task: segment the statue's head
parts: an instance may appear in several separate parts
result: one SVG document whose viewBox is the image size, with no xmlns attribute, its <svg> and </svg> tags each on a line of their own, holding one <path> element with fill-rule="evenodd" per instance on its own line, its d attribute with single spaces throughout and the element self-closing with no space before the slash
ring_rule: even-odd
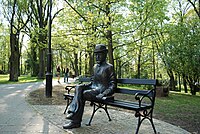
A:
<svg viewBox="0 0 200 134">
<path fill-rule="evenodd" d="M 108 50 L 107 50 L 105 45 L 103 44 L 97 44 L 95 47 L 94 54 L 95 52 L 96 60 L 97 64 L 101 64 L 102 62 L 106 61 L 107 54 Z"/>
</svg>

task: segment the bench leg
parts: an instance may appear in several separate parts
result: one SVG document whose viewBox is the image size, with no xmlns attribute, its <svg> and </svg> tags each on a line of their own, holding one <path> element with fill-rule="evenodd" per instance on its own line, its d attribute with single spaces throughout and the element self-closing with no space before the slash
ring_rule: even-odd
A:
<svg viewBox="0 0 200 134">
<path fill-rule="evenodd" d="M 68 106 L 67 105 L 64 111 L 64 114 L 66 114 L 66 111 Z"/>
<path fill-rule="evenodd" d="M 109 119 L 110 122 L 111 120 L 111 119 L 107 109 L 107 105 L 106 104 L 104 108 L 103 105 L 103 104 L 98 103 L 98 106 L 96 103 L 92 103 L 93 105 L 93 112 L 89 121 L 88 124 L 85 125 L 90 126 L 93 118 L 96 111 L 101 108 L 104 109 L 104 110 L 106 113 Z M 97 107 L 97 108 L 96 109 L 96 107 Z"/>
<path fill-rule="evenodd" d="M 138 117 L 138 122 L 135 134 L 138 134 L 140 126 L 141 126 L 142 122 L 146 119 L 148 119 L 149 120 L 151 124 L 155 134 L 157 133 L 154 125 L 152 115 L 152 111 L 151 111 L 148 113 L 147 111 L 143 111 L 143 114 L 142 114 L 138 111 L 136 111 L 135 116 Z"/>
<path fill-rule="evenodd" d="M 139 114 L 137 126 L 135 134 L 138 134 L 140 126 L 142 122 L 141 121 L 141 116 Z"/>
<path fill-rule="evenodd" d="M 96 110 L 96 104 L 94 103 L 92 103 L 93 107 L 93 112 L 89 121 L 88 124 L 85 125 L 90 126 L 95 113 L 99 108 L 98 106 Z"/>
<path fill-rule="evenodd" d="M 67 109 L 70 103 L 70 99 L 68 97 L 66 107 L 64 111 L 64 114 L 66 114 Z"/>
<path fill-rule="evenodd" d="M 107 109 L 107 105 L 105 105 L 105 108 L 103 108 L 105 111 L 109 119 L 110 122 L 111 120 L 111 119 Z"/>
<path fill-rule="evenodd" d="M 149 119 L 153 128 L 155 134 L 157 133 L 153 122 L 152 113 L 150 118 L 151 119 Z"/>
</svg>

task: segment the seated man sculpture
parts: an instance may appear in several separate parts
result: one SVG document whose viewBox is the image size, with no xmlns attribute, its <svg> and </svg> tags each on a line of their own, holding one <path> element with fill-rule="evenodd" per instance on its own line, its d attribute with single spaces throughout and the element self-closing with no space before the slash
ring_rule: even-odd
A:
<svg viewBox="0 0 200 134">
<path fill-rule="evenodd" d="M 97 44 L 95 48 L 94 53 L 96 57 L 96 63 L 94 66 L 93 78 L 92 82 L 88 84 L 84 84 L 78 85 L 75 87 L 75 92 L 74 97 L 67 110 L 67 114 L 68 112 L 66 119 L 70 119 L 70 123 L 62 125 L 64 129 L 69 129 L 81 127 L 82 116 L 84 111 L 85 101 L 88 100 L 92 100 L 101 99 L 106 96 L 109 96 L 113 94 L 116 87 L 116 81 L 114 73 L 114 70 L 112 65 L 106 62 L 106 59 L 108 50 L 107 50 L 105 45 L 103 44 Z"/>
</svg>

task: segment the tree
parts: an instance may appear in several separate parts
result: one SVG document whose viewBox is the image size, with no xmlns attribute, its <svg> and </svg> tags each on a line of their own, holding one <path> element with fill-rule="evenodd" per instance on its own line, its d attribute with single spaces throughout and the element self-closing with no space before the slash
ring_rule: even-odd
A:
<svg viewBox="0 0 200 134">
<path fill-rule="evenodd" d="M 38 54 L 39 60 L 39 64 L 38 62 L 39 68 L 38 78 L 42 78 L 41 79 L 45 77 L 46 57 L 45 58 L 46 53 L 47 43 L 47 28 L 49 12 L 49 3 L 48 5 L 49 0 L 31 0 L 31 6 L 30 6 L 33 13 L 32 24 L 30 25 L 34 27 L 34 32 L 31 33 L 31 38 L 35 38 L 34 39 L 32 43 L 36 43 L 37 45 L 39 56 Z M 52 22 L 53 20 L 59 12 L 63 10 L 62 8 L 57 10 L 56 11 L 52 18 Z"/>
<path fill-rule="evenodd" d="M 9 72 L 9 65 L 8 67 L 7 61 L 9 61 L 9 58 L 8 58 L 10 54 L 8 53 L 10 53 L 9 48 L 9 36 L 7 27 L 3 27 L 5 26 L 1 23 L 0 24 L 0 73 L 5 73 Z"/>
<path fill-rule="evenodd" d="M 43 1 L 41 0 L 36 0 L 31 2 L 31 8 L 33 12 L 34 16 L 35 23 L 36 22 L 37 22 L 35 26 L 34 25 L 37 35 L 38 35 L 36 40 L 37 40 L 38 49 L 39 53 L 39 70 L 38 77 L 40 78 L 44 78 L 45 76 L 45 53 L 47 41 L 47 31 L 48 13 L 49 13 L 48 0 Z"/>
<path fill-rule="evenodd" d="M 12 1 L 2 1 L 2 2 L 4 6 L 4 15 L 7 19 L 10 25 L 10 48 L 11 54 L 9 60 L 10 66 L 9 64 L 10 70 L 10 76 L 9 80 L 12 81 L 18 81 L 20 62 L 20 55 L 19 39 L 21 30 L 25 27 L 29 20 L 31 16 L 31 12 L 29 10 L 29 2 L 27 1 L 20 1 L 14 0 Z M 6 8 L 7 7 L 9 8 Z"/>
<path fill-rule="evenodd" d="M 198 41 L 199 37 L 199 23 L 197 23 L 197 15 L 196 17 L 192 14 L 190 13 L 191 11 L 187 3 L 181 3 L 181 1 L 177 1 L 179 6 L 179 10 L 175 10 L 178 11 L 173 17 L 177 20 L 178 19 L 177 23 L 173 23 L 169 25 L 167 29 L 166 29 L 168 34 L 166 34 L 165 39 L 166 39 L 163 44 L 162 49 L 168 54 L 166 55 L 165 56 L 165 60 L 167 64 L 167 67 L 170 68 L 170 72 L 176 74 L 177 74 L 183 77 L 185 90 L 187 92 L 186 86 L 187 88 L 185 81 L 190 87 L 192 95 L 196 94 L 195 87 L 195 82 L 197 82 L 199 78 L 199 69 L 196 67 L 199 66 L 199 55 L 198 51 L 200 46 L 199 45 Z M 191 62 L 191 59 L 195 59 L 193 60 Z"/>
</svg>

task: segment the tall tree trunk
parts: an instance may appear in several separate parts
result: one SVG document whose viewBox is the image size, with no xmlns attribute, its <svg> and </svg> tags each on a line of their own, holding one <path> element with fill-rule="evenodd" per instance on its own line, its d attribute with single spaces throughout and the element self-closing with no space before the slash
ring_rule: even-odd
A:
<svg viewBox="0 0 200 134">
<path fill-rule="evenodd" d="M 46 55 L 45 57 L 46 52 L 45 48 L 47 47 L 47 30 L 44 28 L 48 25 L 47 24 L 48 17 L 45 18 L 45 11 L 47 10 L 44 10 L 45 8 L 46 7 L 42 5 L 44 4 L 42 0 L 38 0 L 36 1 L 37 7 L 37 14 L 36 19 L 38 20 L 39 28 L 39 38 L 38 43 L 39 41 L 39 72 L 38 77 L 42 79 L 45 78 L 45 70 L 46 66 L 45 61 L 46 61 L 45 59 Z"/>
<path fill-rule="evenodd" d="M 89 61 L 87 52 L 85 52 L 85 64 L 84 73 L 85 71 L 84 75 L 86 76 L 90 73 L 87 72 L 89 72 L 88 65 L 89 62 L 87 61 Z"/>
<path fill-rule="evenodd" d="M 189 83 L 190 88 L 191 92 L 192 95 L 196 95 L 196 85 L 192 84 L 194 83 Z"/>
<path fill-rule="evenodd" d="M 9 82 L 10 81 L 18 81 L 18 72 L 19 64 L 18 66 L 19 50 L 18 42 L 17 40 L 18 36 L 16 34 L 15 35 L 13 31 L 14 25 L 14 20 L 15 12 L 16 2 L 18 1 L 14 0 L 13 6 L 11 19 L 10 24 L 10 44 L 11 54 L 9 60 L 10 66 L 9 64 L 10 70 Z"/>
<path fill-rule="evenodd" d="M 112 36 L 112 31 L 111 30 L 107 30 L 107 37 L 106 35 L 108 42 L 108 51 L 109 61 L 113 66 L 114 68 L 114 64 L 113 51 Z M 106 17 L 107 15 L 109 22 L 108 20 L 107 25 L 108 29 L 112 28 L 111 27 L 111 23 L 110 8 L 110 3 L 107 3 L 106 8 Z"/>
<path fill-rule="evenodd" d="M 137 78 L 140 78 L 141 76 L 141 57 L 142 49 L 140 44 L 139 49 L 138 56 L 137 69 Z M 142 43 L 141 42 L 141 44 L 142 44 Z"/>
<path fill-rule="evenodd" d="M 152 48 L 153 50 L 152 55 L 152 59 L 153 73 L 153 79 L 156 79 L 156 69 L 155 58 L 154 54 L 155 56 L 155 52 L 154 45 L 152 43 Z"/>
<path fill-rule="evenodd" d="M 38 78 L 40 79 L 44 79 L 45 77 L 45 73 L 46 65 L 45 63 L 46 59 L 45 61 L 46 57 L 46 53 L 47 39 L 47 31 L 43 29 L 46 29 L 44 28 L 45 26 L 43 22 L 41 22 L 39 30 L 39 41 L 38 39 L 39 43 L 39 69 Z"/>
<path fill-rule="evenodd" d="M 82 66 L 82 61 L 81 56 L 82 58 L 82 52 L 80 52 L 79 63 L 79 75 L 81 75 L 82 69 L 81 64 Z M 87 64 L 86 62 L 85 64 Z"/>
<path fill-rule="evenodd" d="M 178 88 L 179 86 L 179 91 L 181 91 L 181 77 L 179 73 L 178 76 L 178 86 L 179 84 Z"/>
<path fill-rule="evenodd" d="M 10 61 L 10 76 L 9 81 L 18 81 L 18 77 L 19 71 L 18 73 L 19 69 L 19 61 L 18 63 L 19 59 L 19 50 L 18 37 L 17 35 L 12 33 L 12 29 L 11 31 L 10 38 L 10 46 L 11 50 Z"/>
<path fill-rule="evenodd" d="M 122 78 L 122 63 L 120 59 L 118 60 L 117 61 L 117 67 L 119 68 L 116 69 L 117 71 L 118 78 Z"/>
<path fill-rule="evenodd" d="M 63 61 L 63 57 L 62 59 L 63 55 L 62 50 L 59 50 L 59 56 L 61 69 L 61 73 L 60 76 L 64 75 L 63 74 L 63 66 L 64 68 Z M 45 61 L 46 61 L 46 60 L 45 59 Z"/>
<path fill-rule="evenodd" d="M 38 76 L 39 71 L 39 67 L 37 57 L 36 47 L 32 46 L 31 47 L 31 58 L 32 56 L 31 61 L 31 65 L 32 69 L 31 76 L 35 76 L 33 77 Z"/>
<path fill-rule="evenodd" d="M 191 78 L 191 76 L 186 76 L 186 80 L 190 88 L 191 94 L 194 95 L 194 79 Z"/>
<path fill-rule="evenodd" d="M 18 76 L 20 76 L 22 72 L 23 67 L 22 64 L 22 58 L 21 58 L 22 48 L 23 43 L 22 43 L 24 38 L 24 34 L 21 39 L 20 43 L 17 44 L 21 44 L 19 46 L 19 61 L 18 59 L 19 64 L 18 62 L 19 67 L 18 74 L 19 72 Z M 21 68 L 20 66 L 20 63 L 21 63 Z M 20 62 L 20 58 L 21 60 L 21 62 Z M 19 42 L 19 39 L 18 40 Z"/>
<path fill-rule="evenodd" d="M 90 76 L 94 75 L 93 74 L 93 70 L 94 62 L 94 55 L 91 53 L 89 53 L 89 68 Z"/>
<path fill-rule="evenodd" d="M 172 71 L 171 70 L 167 70 L 167 72 L 170 78 L 170 82 L 169 86 L 170 90 L 175 90 L 175 85 L 176 85 L 174 76 Z"/>
<path fill-rule="evenodd" d="M 183 82 L 185 93 L 188 93 L 187 84 L 186 77 L 184 73 L 183 76 Z"/>
<path fill-rule="evenodd" d="M 78 76 L 79 75 L 78 72 L 79 74 L 78 69 L 78 54 L 74 52 L 74 68 L 75 74 L 72 75 Z"/>
<path fill-rule="evenodd" d="M 45 77 L 45 63 L 44 65 L 45 61 L 45 55 L 44 57 L 45 53 L 45 49 L 43 48 L 39 48 L 39 71 L 38 78 L 40 79 L 44 79 Z"/>
</svg>

